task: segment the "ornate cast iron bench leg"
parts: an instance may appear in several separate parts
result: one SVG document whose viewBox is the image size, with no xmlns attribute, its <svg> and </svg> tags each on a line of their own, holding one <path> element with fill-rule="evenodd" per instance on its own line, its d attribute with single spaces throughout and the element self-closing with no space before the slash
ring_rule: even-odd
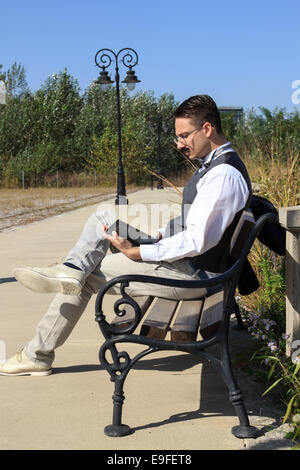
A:
<svg viewBox="0 0 300 470">
<path fill-rule="evenodd" d="M 99 359 L 101 363 L 106 369 L 110 375 L 111 379 L 114 383 L 114 393 L 112 397 L 113 401 L 113 420 L 112 424 L 105 427 L 104 432 L 107 436 L 114 437 L 122 437 L 130 434 L 134 431 L 127 425 L 122 423 L 122 409 L 125 398 L 123 389 L 125 380 L 132 366 L 140 359 L 146 355 L 157 350 L 157 348 L 152 348 L 150 347 L 138 354 L 131 360 L 126 351 L 118 352 L 115 345 L 118 341 L 118 336 L 105 342 L 100 349 L 99 354 Z M 109 363 L 106 358 L 106 354 L 109 349 L 112 357 L 112 363 Z"/>
<path fill-rule="evenodd" d="M 99 352 L 99 358 L 101 363 L 106 369 L 110 375 L 112 383 L 114 381 L 114 393 L 112 397 L 113 401 L 113 420 L 112 424 L 105 427 L 104 432 L 107 436 L 114 437 L 120 437 L 125 436 L 131 433 L 130 427 L 122 423 L 122 409 L 125 398 L 123 391 L 124 382 L 131 367 L 130 363 L 130 359 L 127 353 L 119 353 L 113 343 L 108 345 L 105 341 Z M 111 365 L 106 358 L 106 353 L 109 349 L 113 361 Z"/>
<path fill-rule="evenodd" d="M 222 346 L 222 356 L 221 360 L 222 366 L 222 372 L 223 378 L 228 388 L 229 392 L 229 399 L 233 406 L 239 420 L 239 425 L 233 427 L 231 431 L 234 436 L 238 438 L 254 438 L 258 436 L 258 429 L 255 427 L 250 425 L 248 414 L 245 407 L 243 397 L 241 392 L 238 387 L 235 379 L 233 374 L 228 342 L 228 333 L 223 336 Z"/>
</svg>

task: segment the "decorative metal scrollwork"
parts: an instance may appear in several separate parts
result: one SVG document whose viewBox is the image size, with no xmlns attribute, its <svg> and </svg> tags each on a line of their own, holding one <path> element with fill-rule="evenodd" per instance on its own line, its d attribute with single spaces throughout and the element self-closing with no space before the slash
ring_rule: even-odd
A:
<svg viewBox="0 0 300 470">
<path fill-rule="evenodd" d="M 105 337 L 109 337 L 113 335 L 132 333 L 138 325 L 141 319 L 142 315 L 141 309 L 138 303 L 131 297 L 126 293 L 125 289 L 129 286 L 129 282 L 121 282 L 120 289 L 122 297 L 116 300 L 114 304 L 114 310 L 115 314 L 119 317 L 124 317 L 127 313 L 125 308 L 120 308 L 121 306 L 128 305 L 132 307 L 133 311 L 133 317 L 128 318 L 128 326 L 121 328 L 112 324 L 109 324 L 106 320 L 102 310 L 102 299 L 106 291 L 107 290 L 103 291 L 102 296 L 100 296 L 96 305 L 96 320 L 102 330 Z"/>
<path fill-rule="evenodd" d="M 100 68 L 108 68 L 111 64 L 113 59 L 112 58 L 109 54 L 105 53 L 108 52 L 112 53 L 115 56 L 114 52 L 108 49 L 102 49 L 98 51 L 95 56 L 95 61 L 96 65 Z"/>
<path fill-rule="evenodd" d="M 99 350 L 99 359 L 101 363 L 106 369 L 109 373 L 113 382 L 115 379 L 116 375 L 121 375 L 124 371 L 128 371 L 130 369 L 131 361 L 129 356 L 127 352 L 123 351 L 122 352 L 118 352 L 114 344 L 106 345 L 106 344 Z M 112 363 L 107 358 L 107 354 L 108 350 L 111 354 L 112 358 Z"/>
<path fill-rule="evenodd" d="M 131 359 L 128 353 L 124 351 L 119 352 L 116 347 L 119 341 L 118 336 L 114 338 L 106 341 L 101 347 L 99 351 L 99 360 L 103 367 L 107 370 L 111 377 L 111 380 L 115 382 L 117 380 L 124 380 L 129 371 L 136 362 L 147 355 L 158 350 L 156 347 L 150 347 L 140 352 L 135 356 Z M 108 352 L 110 352 L 112 361 L 108 360 L 107 355 Z"/>
<path fill-rule="evenodd" d="M 138 64 L 138 55 L 134 49 L 130 48 L 124 48 L 120 50 L 117 54 L 113 51 L 105 48 L 98 51 L 95 56 L 95 63 L 97 67 L 104 69 L 108 68 L 111 64 L 114 59 L 116 62 L 116 67 L 121 61 L 124 66 L 130 69 Z"/>
<path fill-rule="evenodd" d="M 130 48 L 127 48 L 120 51 L 119 50 L 118 56 L 124 51 L 126 50 L 126 53 L 120 60 L 123 64 L 125 67 L 130 68 L 135 67 L 138 63 L 138 57 L 137 52 Z"/>
</svg>

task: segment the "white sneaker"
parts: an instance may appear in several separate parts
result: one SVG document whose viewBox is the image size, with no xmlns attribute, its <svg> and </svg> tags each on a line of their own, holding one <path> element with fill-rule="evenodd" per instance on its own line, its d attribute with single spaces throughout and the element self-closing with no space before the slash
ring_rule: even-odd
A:
<svg viewBox="0 0 300 470">
<path fill-rule="evenodd" d="M 0 375 L 13 376 L 31 375 L 32 376 L 44 376 L 52 374 L 52 369 L 48 367 L 43 366 L 40 364 L 32 361 L 28 359 L 23 350 L 12 357 L 0 364 Z"/>
<path fill-rule="evenodd" d="M 16 279 L 26 287 L 37 292 L 44 293 L 55 293 L 59 292 L 68 295 L 75 295 L 79 294 L 83 286 L 85 280 L 86 274 L 82 271 L 74 269 L 63 264 L 58 264 L 54 266 L 43 268 L 17 268 L 12 272 Z"/>
</svg>

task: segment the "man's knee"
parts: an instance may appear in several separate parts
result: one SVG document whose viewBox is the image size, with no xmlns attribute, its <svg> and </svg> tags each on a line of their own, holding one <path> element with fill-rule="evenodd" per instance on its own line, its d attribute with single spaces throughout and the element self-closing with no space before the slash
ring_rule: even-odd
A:
<svg viewBox="0 0 300 470">
<path fill-rule="evenodd" d="M 106 279 L 100 275 L 96 273 L 91 273 L 86 279 L 82 291 L 85 291 L 87 295 L 97 294 L 102 285 L 106 282 Z"/>
</svg>

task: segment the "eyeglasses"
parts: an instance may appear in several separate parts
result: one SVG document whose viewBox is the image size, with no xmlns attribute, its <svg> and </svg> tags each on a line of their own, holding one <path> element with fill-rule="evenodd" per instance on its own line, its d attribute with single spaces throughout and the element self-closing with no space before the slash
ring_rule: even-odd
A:
<svg viewBox="0 0 300 470">
<path fill-rule="evenodd" d="M 183 142 L 181 143 L 186 144 L 188 138 L 193 134 L 198 131 L 202 129 L 204 123 L 203 122 L 200 126 L 189 133 L 184 137 L 180 137 L 180 136 L 174 138 L 174 141 L 176 145 L 180 142 Z"/>
</svg>

